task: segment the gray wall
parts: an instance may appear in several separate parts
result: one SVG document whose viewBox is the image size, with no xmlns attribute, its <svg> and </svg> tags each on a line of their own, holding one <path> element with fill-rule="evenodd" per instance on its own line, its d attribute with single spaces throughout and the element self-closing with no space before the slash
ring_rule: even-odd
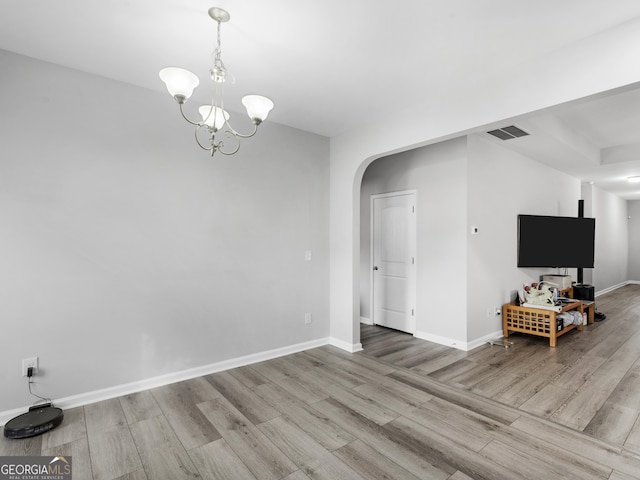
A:
<svg viewBox="0 0 640 480">
<path fill-rule="evenodd" d="M 416 188 L 418 197 L 417 310 L 417 335 L 446 344 L 471 347 L 486 336 L 490 337 L 501 329 L 501 317 L 486 313 L 507 302 L 522 284 L 538 281 L 541 274 L 556 272 L 550 269 L 518 269 L 516 263 L 517 241 L 517 214 L 575 215 L 580 194 L 580 182 L 574 178 L 504 148 L 499 144 L 475 134 L 375 160 L 364 173 L 361 191 L 361 306 L 361 317 L 369 318 L 370 312 L 370 195 Z M 479 227 L 479 234 L 471 235 L 471 226 Z"/>
<path fill-rule="evenodd" d="M 416 282 L 417 286 L 416 325 L 418 335 L 460 340 L 466 339 L 465 292 L 457 286 L 466 273 L 466 236 L 466 137 L 456 139 L 382 158 L 375 161 L 367 168 L 362 181 L 360 213 L 361 223 L 360 235 L 361 289 L 360 305 L 361 317 L 370 318 L 371 227 L 370 196 L 375 194 L 406 190 L 417 189 L 417 229 Z"/>
<path fill-rule="evenodd" d="M 628 201 L 629 233 L 629 280 L 640 282 L 640 200 Z"/>
<path fill-rule="evenodd" d="M 502 318 L 493 314 L 494 309 L 511 300 L 522 284 L 537 281 L 544 273 L 564 273 L 555 269 L 517 269 L 517 217 L 520 213 L 544 215 L 577 216 L 579 198 L 585 198 L 585 215 L 596 217 L 596 269 L 585 269 L 585 281 L 593 280 L 597 292 L 617 286 L 629 280 L 640 280 L 640 243 L 640 202 L 629 202 L 589 185 L 581 185 L 579 180 L 503 147 L 500 143 L 479 133 L 375 160 L 367 169 L 363 178 L 361 192 L 360 317 L 370 318 L 370 195 L 410 189 L 417 189 L 418 205 L 417 303 L 417 336 L 447 344 L 471 347 L 494 334 L 499 335 Z M 569 269 L 568 273 L 577 281 L 577 270 Z M 471 227 L 478 227 L 478 234 L 471 235 Z M 627 218 L 631 214 L 631 228 Z"/>
<path fill-rule="evenodd" d="M 181 119 L 174 100 L 164 95 L 0 51 L 2 74 L 0 126 L 0 313 L 3 347 L 0 351 L 0 412 L 33 403 L 20 372 L 21 359 L 39 355 L 42 369 L 36 391 L 54 398 L 77 395 L 329 336 L 328 301 L 328 169 L 329 143 L 327 138 L 266 122 L 256 137 L 245 140 L 237 156 L 211 158 L 194 144 L 192 128 Z M 304 326 L 304 312 L 312 312 L 313 324 Z M 305 250 L 312 250 L 312 262 L 305 262 Z"/>
<path fill-rule="evenodd" d="M 595 267 L 592 272 L 592 281 L 596 292 L 605 290 L 620 285 L 629 280 L 629 249 L 630 245 L 628 211 L 628 202 L 610 193 L 604 191 L 596 187 L 592 187 L 591 192 L 592 215 L 596 220 Z"/>
<path fill-rule="evenodd" d="M 487 315 L 487 311 L 514 299 L 516 291 L 525 283 L 539 281 L 541 274 L 558 272 L 554 269 L 517 268 L 517 215 L 522 214 L 576 216 L 580 194 L 580 182 L 576 179 L 529 158 L 502 147 L 501 143 L 477 134 L 469 136 L 468 201 L 468 225 L 478 226 L 478 235 L 469 235 L 467 288 L 468 288 L 469 339 L 476 339 L 501 330 L 502 321 L 500 316 Z M 575 268 L 568 271 L 576 279 Z"/>
</svg>

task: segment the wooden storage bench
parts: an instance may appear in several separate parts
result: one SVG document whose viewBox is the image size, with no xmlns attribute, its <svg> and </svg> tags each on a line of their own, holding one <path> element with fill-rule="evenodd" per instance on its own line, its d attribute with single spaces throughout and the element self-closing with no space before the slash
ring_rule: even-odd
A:
<svg viewBox="0 0 640 480">
<path fill-rule="evenodd" d="M 578 325 L 572 324 L 558 330 L 556 316 L 558 312 L 550 310 L 520 306 L 511 303 L 503 305 L 502 311 L 503 319 L 503 334 L 505 338 L 509 336 L 510 332 L 520 332 L 549 338 L 550 346 L 556 348 L 556 339 L 560 336 L 574 329 L 583 330 L 583 324 Z M 578 310 L 581 314 L 584 311 L 582 301 L 577 301 L 566 305 L 562 308 L 561 312 L 573 310 Z"/>
</svg>

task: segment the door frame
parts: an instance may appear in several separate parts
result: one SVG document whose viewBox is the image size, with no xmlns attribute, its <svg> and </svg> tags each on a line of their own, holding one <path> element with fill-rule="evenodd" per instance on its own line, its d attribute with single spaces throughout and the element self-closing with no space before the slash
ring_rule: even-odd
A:
<svg viewBox="0 0 640 480">
<path fill-rule="evenodd" d="M 369 264 L 370 284 L 370 306 L 371 324 L 375 326 L 374 294 L 375 296 L 374 279 L 374 270 L 373 272 L 374 263 L 375 213 L 374 204 L 376 199 L 392 197 L 398 196 L 413 195 L 414 205 L 414 212 L 412 226 L 413 234 L 410 239 L 412 243 L 413 250 L 413 273 L 410 278 L 410 293 L 409 291 L 410 300 L 413 305 L 414 331 L 410 333 L 415 336 L 417 329 L 417 307 L 416 303 L 417 297 L 417 220 L 417 205 L 418 193 L 416 189 L 404 190 L 370 195 L 370 260 Z"/>
</svg>

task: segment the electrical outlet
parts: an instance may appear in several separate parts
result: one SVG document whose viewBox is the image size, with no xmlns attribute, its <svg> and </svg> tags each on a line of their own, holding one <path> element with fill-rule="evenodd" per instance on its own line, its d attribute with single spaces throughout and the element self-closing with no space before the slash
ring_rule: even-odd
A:
<svg viewBox="0 0 640 480">
<path fill-rule="evenodd" d="M 25 377 L 27 376 L 28 368 L 33 368 L 33 375 L 35 375 L 38 371 L 38 357 L 32 357 L 34 358 L 23 359 L 22 362 L 22 376 Z"/>
<path fill-rule="evenodd" d="M 312 320 L 311 313 L 305 313 L 305 324 L 308 325 L 312 323 Z"/>
</svg>

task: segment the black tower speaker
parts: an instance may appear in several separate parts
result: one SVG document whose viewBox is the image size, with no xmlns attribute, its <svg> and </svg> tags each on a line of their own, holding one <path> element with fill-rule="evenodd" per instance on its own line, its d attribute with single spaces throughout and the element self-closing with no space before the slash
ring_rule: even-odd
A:
<svg viewBox="0 0 640 480">
<path fill-rule="evenodd" d="M 581 284 L 573 285 L 573 298 L 583 300 L 595 301 L 595 295 L 594 286 L 590 285 Z"/>
</svg>

